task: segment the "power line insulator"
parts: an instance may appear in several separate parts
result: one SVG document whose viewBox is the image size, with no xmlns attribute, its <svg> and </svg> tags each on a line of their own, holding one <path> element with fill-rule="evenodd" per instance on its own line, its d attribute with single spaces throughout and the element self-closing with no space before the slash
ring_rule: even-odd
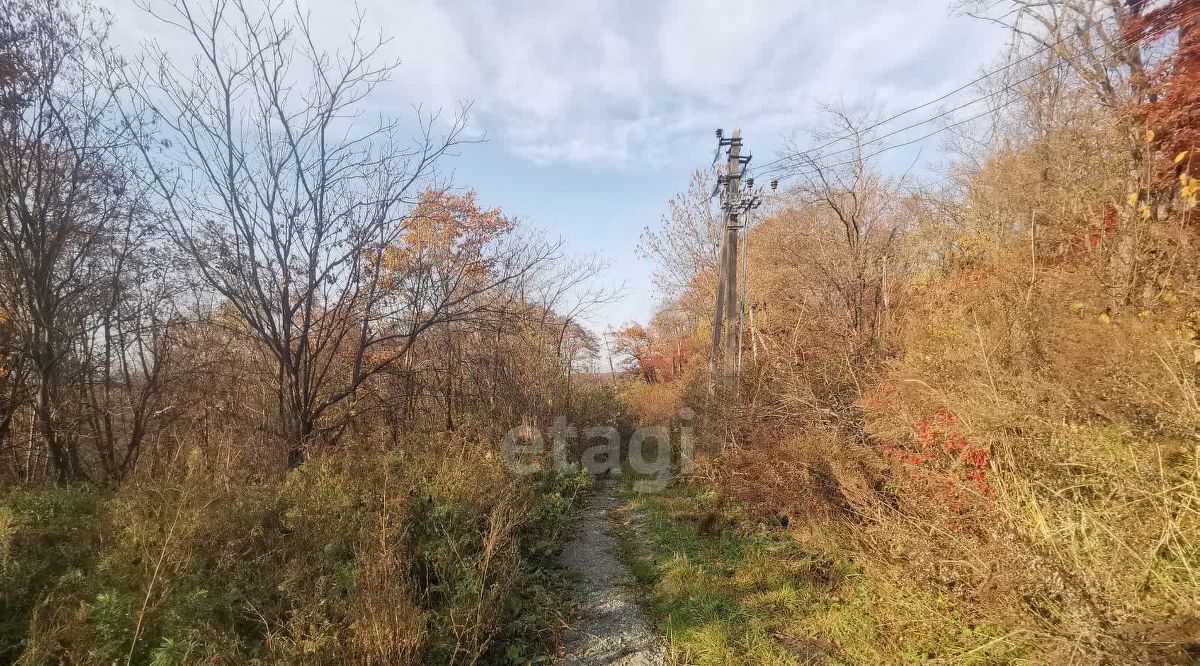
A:
<svg viewBox="0 0 1200 666">
<path fill-rule="evenodd" d="M 778 179 L 772 179 L 770 183 L 770 186 L 773 192 L 777 190 L 779 182 Z"/>
</svg>

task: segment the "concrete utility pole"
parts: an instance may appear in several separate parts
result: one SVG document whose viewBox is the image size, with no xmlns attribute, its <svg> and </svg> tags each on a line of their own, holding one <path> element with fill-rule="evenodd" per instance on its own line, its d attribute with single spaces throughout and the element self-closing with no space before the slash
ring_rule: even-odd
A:
<svg viewBox="0 0 1200 666">
<path fill-rule="evenodd" d="M 761 199 L 753 190 L 753 179 L 745 179 L 747 192 L 743 193 L 743 177 L 752 156 L 742 156 L 742 139 L 740 130 L 735 130 L 729 138 L 724 138 L 722 130 L 717 130 L 718 150 L 727 147 L 727 158 L 723 173 L 718 174 L 717 191 L 721 191 L 724 231 L 722 237 L 715 298 L 710 356 L 710 393 L 714 392 L 720 377 L 727 377 L 741 370 L 741 348 L 745 311 L 746 269 L 744 256 L 741 265 L 742 284 L 739 290 L 739 234 L 743 232 L 750 211 L 761 204 Z"/>
<path fill-rule="evenodd" d="M 742 194 L 743 176 L 751 156 L 742 156 L 742 140 L 740 130 L 735 130 L 730 138 L 724 138 L 722 130 L 717 130 L 718 150 L 728 147 L 725 169 L 718 176 L 717 186 L 721 193 L 722 220 L 724 225 L 718 269 L 710 357 L 710 393 L 717 387 L 719 377 L 733 373 L 739 366 L 740 331 L 743 313 L 742 298 L 738 285 L 739 263 L 739 234 L 743 228 L 742 215 L 756 205 L 753 191 L 748 198 Z"/>
<path fill-rule="evenodd" d="M 738 268 L 739 214 L 741 207 L 741 181 L 743 166 L 741 155 L 742 142 L 740 130 L 735 130 L 732 134 L 727 163 L 727 181 L 723 205 L 726 213 L 725 240 L 725 264 L 722 271 L 726 297 L 724 311 L 724 368 L 727 373 L 737 366 L 737 332 L 733 331 L 739 309 Z"/>
</svg>

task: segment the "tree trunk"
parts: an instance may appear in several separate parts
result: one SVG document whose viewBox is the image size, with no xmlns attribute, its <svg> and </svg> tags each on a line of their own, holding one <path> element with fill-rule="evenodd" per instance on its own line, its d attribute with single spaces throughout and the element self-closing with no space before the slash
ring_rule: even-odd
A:
<svg viewBox="0 0 1200 666">
<path fill-rule="evenodd" d="M 39 433 L 54 468 L 57 480 L 61 482 L 71 482 L 81 480 L 82 474 L 77 454 L 70 442 L 65 441 L 59 429 L 57 410 L 59 399 L 58 370 L 51 335 L 48 330 L 43 330 L 38 333 L 33 356 L 37 388 L 35 400 L 35 417 Z"/>
</svg>

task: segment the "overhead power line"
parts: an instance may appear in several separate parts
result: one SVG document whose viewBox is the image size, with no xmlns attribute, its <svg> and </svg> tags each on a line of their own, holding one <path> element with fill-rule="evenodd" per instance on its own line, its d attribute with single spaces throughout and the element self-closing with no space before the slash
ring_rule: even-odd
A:
<svg viewBox="0 0 1200 666">
<path fill-rule="evenodd" d="M 815 156 L 811 160 L 819 160 L 851 152 L 866 145 L 870 145 L 953 114 L 958 111 L 1011 90 L 1047 72 L 1053 68 L 1046 68 L 1030 75 L 1014 83 L 992 92 L 970 100 L 929 118 L 902 127 L 864 142 L 862 144 Z M 772 163 L 791 162 L 806 157 L 817 149 L 813 149 L 778 160 Z M 780 172 L 794 165 L 793 164 L 779 164 L 775 169 L 765 168 L 758 174 L 765 175 L 774 172 Z"/>
<path fill-rule="evenodd" d="M 821 169 L 827 169 L 850 165 L 860 161 L 864 161 L 891 150 L 915 144 L 943 132 L 973 121 L 996 112 L 1016 102 L 1016 99 L 1011 99 L 998 106 L 975 115 L 968 118 L 940 128 L 914 139 L 882 148 L 859 158 L 829 165 L 824 164 L 816 165 L 813 171 L 790 174 L 783 177 L 798 177 L 815 175 Z"/>
<path fill-rule="evenodd" d="M 859 145 L 810 158 L 807 166 L 816 170 L 789 174 L 787 170 L 797 166 L 795 162 L 821 149 L 835 144 L 840 141 L 855 137 L 913 111 L 925 108 L 999 72 L 1018 64 L 1064 41 L 1061 39 L 1009 65 L 984 75 L 938 98 L 901 112 L 867 127 L 862 130 L 836 138 L 814 148 L 780 158 L 763 165 L 763 170 L 758 172 L 759 177 L 767 177 L 774 174 L 784 177 L 796 177 L 812 175 L 819 169 L 843 166 L 873 157 L 894 149 L 908 146 L 987 115 L 994 113 L 1012 104 L 1016 99 L 1009 100 L 993 108 L 965 120 L 956 122 L 912 140 L 888 146 L 857 159 L 833 164 L 820 164 L 819 160 L 853 151 L 947 116 L 966 107 L 1008 91 L 1053 69 L 1054 65 L 1042 69 L 1014 83 L 966 102 L 939 114 L 872 139 Z M 1193 12 L 1174 21 L 1168 30 L 1178 27 L 1200 12 Z M 1088 50 L 1084 53 L 1094 53 L 1110 46 L 1106 44 Z M 1123 48 L 1132 48 L 1136 42 Z"/>
<path fill-rule="evenodd" d="M 830 139 L 825 143 L 810 149 L 805 152 L 814 152 L 847 140 L 852 139 L 860 133 L 875 129 L 907 115 L 943 101 L 963 91 L 996 75 L 1031 59 L 1056 46 L 1067 38 L 1064 37 L 1051 44 L 1043 46 L 1030 53 L 1008 64 L 988 72 L 940 96 L 896 113 L 865 128 L 858 133 L 850 133 Z M 792 156 L 787 156 L 762 165 L 763 169 L 787 160 Z"/>
</svg>

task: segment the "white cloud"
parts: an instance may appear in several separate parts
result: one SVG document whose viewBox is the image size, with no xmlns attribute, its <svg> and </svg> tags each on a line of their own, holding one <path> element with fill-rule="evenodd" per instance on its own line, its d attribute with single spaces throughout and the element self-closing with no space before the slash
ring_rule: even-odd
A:
<svg viewBox="0 0 1200 666">
<path fill-rule="evenodd" d="M 971 77 L 999 46 L 998 32 L 985 24 L 948 16 L 947 0 L 910 0 L 901 4 L 884 0 L 746 0 L 735 4 L 720 0 L 670 0 L 660 5 L 632 0 L 561 0 L 551 3 L 528 0 L 361 0 L 370 25 L 396 37 L 391 51 L 403 61 L 386 101 L 395 106 L 417 102 L 449 108 L 461 100 L 474 100 L 480 128 L 508 149 L 539 163 L 578 163 L 614 167 L 669 160 L 700 133 L 738 123 L 748 132 L 780 134 L 812 123 L 815 102 L 835 100 L 894 109 L 934 96 Z M 308 0 L 323 34 L 331 39 L 344 29 L 350 4 Z M 113 0 L 119 21 L 136 11 L 129 0 Z"/>
<path fill-rule="evenodd" d="M 394 25 L 413 26 L 411 30 L 396 31 L 393 49 L 399 56 L 401 65 L 397 73 L 397 81 L 406 89 L 423 95 L 425 100 L 440 106 L 449 106 L 472 95 L 482 84 L 482 74 L 467 45 L 467 38 L 456 24 L 451 13 L 431 0 L 420 2 L 382 3 L 387 8 L 385 16 L 380 16 L 378 26 L 386 34 L 390 34 Z M 375 16 L 373 7 L 369 16 Z"/>
<path fill-rule="evenodd" d="M 663 82 L 671 87 L 705 95 L 746 82 L 753 68 L 765 53 L 782 47 L 789 50 L 790 32 L 795 32 L 795 21 L 804 6 L 797 2 L 785 3 L 751 0 L 734 5 L 723 0 L 671 0 L 661 15 L 656 46 Z"/>
</svg>

